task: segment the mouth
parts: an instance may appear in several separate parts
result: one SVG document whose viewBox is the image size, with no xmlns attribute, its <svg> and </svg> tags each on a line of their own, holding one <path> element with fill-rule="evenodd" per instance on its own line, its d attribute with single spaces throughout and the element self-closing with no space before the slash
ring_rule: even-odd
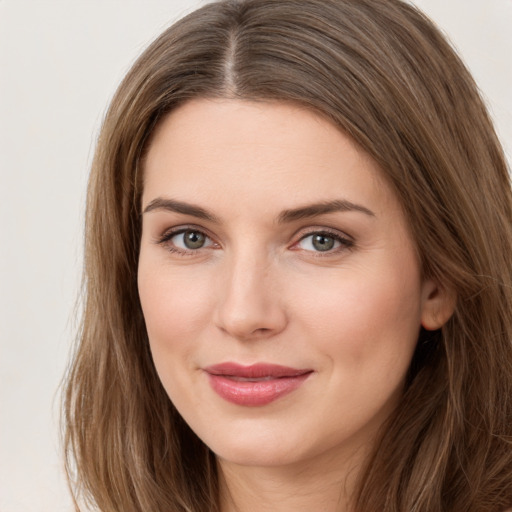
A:
<svg viewBox="0 0 512 512">
<path fill-rule="evenodd" d="M 260 363 L 248 366 L 240 365 L 236 363 L 229 362 L 203 368 L 208 375 L 211 388 L 222 398 L 237 405 L 253 407 L 266 405 L 298 389 L 307 378 L 313 373 L 313 369 L 300 369 L 265 363 Z"/>
</svg>

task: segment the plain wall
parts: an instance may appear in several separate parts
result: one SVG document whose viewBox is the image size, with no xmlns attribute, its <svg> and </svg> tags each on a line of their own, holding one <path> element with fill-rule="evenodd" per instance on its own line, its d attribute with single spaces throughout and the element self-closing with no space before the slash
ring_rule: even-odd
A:
<svg viewBox="0 0 512 512">
<path fill-rule="evenodd" d="M 204 2 L 192 0 L 0 0 L 0 402 L 0 512 L 56 512 L 72 510 L 63 475 L 59 443 L 59 384 L 63 374 L 76 327 L 74 305 L 80 281 L 85 190 L 88 171 L 103 113 L 118 83 L 136 57 L 151 40 L 174 20 Z M 445 30 L 472 70 L 487 100 L 510 160 L 512 153 L 512 0 L 417 0 L 418 4 Z"/>
</svg>

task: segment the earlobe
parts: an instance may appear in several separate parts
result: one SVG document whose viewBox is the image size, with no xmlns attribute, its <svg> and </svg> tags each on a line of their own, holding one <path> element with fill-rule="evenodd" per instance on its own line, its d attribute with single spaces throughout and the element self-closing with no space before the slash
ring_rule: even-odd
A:
<svg viewBox="0 0 512 512">
<path fill-rule="evenodd" d="M 455 309 L 457 298 L 455 292 L 429 280 L 424 283 L 423 288 L 423 300 L 421 320 L 422 327 L 427 330 L 436 330 L 442 327 L 449 319 L 452 315 Z"/>
</svg>

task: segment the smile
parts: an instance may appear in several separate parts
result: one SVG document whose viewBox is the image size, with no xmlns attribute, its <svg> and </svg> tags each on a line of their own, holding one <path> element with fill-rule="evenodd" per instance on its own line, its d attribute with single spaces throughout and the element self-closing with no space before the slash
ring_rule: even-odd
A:
<svg viewBox="0 0 512 512">
<path fill-rule="evenodd" d="M 314 372 L 310 369 L 299 369 L 264 363 L 255 364 L 250 366 L 245 366 L 234 363 L 222 363 L 218 365 L 209 366 L 203 370 L 208 374 L 210 384 L 213 390 L 222 398 L 237 405 L 253 407 L 266 405 L 295 390 Z"/>
</svg>

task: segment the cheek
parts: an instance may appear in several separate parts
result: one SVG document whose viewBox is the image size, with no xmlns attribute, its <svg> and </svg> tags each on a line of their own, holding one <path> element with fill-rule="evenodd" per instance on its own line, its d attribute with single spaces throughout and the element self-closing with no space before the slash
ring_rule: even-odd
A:
<svg viewBox="0 0 512 512">
<path fill-rule="evenodd" d="M 147 329 L 150 347 L 155 367 L 164 388 L 175 406 L 188 417 L 196 410 L 200 408 L 200 397 L 191 391 L 190 377 L 197 378 L 197 354 L 211 315 L 211 303 L 213 295 L 203 275 L 201 280 L 185 269 L 170 268 L 160 264 L 150 265 L 141 256 L 138 279 L 139 295 Z"/>
<path fill-rule="evenodd" d="M 408 365 L 417 340 L 421 318 L 421 303 L 419 277 L 414 266 L 409 270 L 405 267 L 395 266 L 385 272 L 363 269 L 346 272 L 317 281 L 313 291 L 309 283 L 297 287 L 294 291 L 296 315 L 300 324 L 300 329 L 308 333 L 310 339 L 315 339 L 317 348 L 330 355 L 334 362 L 341 361 L 348 371 L 356 373 L 364 367 L 369 371 L 372 364 L 383 369 L 389 367 L 389 371 L 397 365 Z M 304 293 L 304 286 L 309 286 L 308 293 Z"/>
<path fill-rule="evenodd" d="M 158 366 L 158 354 L 168 352 L 173 353 L 177 351 L 183 353 L 193 349 L 194 341 L 198 339 L 201 331 L 206 328 L 208 320 L 211 316 L 212 302 L 214 296 L 209 288 L 208 283 L 185 271 L 164 269 L 161 267 L 145 265 L 144 259 L 140 259 L 138 280 L 139 294 L 152 351 Z M 158 273 L 153 268 L 159 268 Z"/>
</svg>

